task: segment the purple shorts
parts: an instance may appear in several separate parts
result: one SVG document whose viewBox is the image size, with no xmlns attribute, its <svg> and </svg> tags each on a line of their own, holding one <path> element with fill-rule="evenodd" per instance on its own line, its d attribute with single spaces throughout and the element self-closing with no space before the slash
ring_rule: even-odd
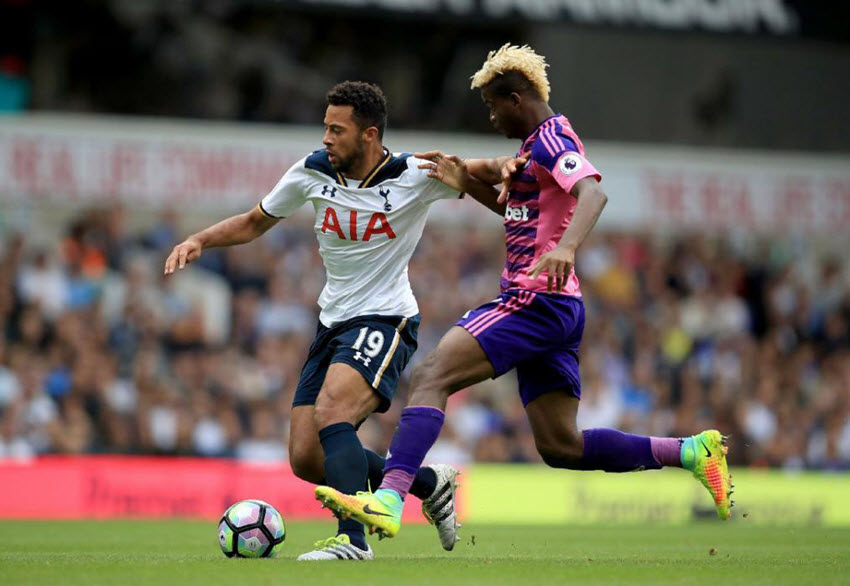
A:
<svg viewBox="0 0 850 586">
<path fill-rule="evenodd" d="M 522 402 L 525 406 L 538 397 L 551 391 L 567 390 L 580 399 L 581 388 L 578 353 L 585 322 L 585 311 L 582 299 L 569 296 L 524 290 L 511 290 L 500 294 L 498 298 L 469 312 L 457 323 L 476 338 L 494 368 L 496 378 L 516 367 Z"/>
</svg>

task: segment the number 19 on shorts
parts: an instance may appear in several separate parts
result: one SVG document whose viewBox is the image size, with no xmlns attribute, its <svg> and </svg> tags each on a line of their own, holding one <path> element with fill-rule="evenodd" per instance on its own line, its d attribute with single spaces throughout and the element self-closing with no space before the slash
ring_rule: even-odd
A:
<svg viewBox="0 0 850 586">
<path fill-rule="evenodd" d="M 369 331 L 369 326 L 361 328 L 358 336 L 352 347 L 355 351 L 354 360 L 362 361 L 365 366 L 369 366 L 371 360 L 377 356 L 383 348 L 385 341 L 384 334 L 378 330 Z"/>
</svg>

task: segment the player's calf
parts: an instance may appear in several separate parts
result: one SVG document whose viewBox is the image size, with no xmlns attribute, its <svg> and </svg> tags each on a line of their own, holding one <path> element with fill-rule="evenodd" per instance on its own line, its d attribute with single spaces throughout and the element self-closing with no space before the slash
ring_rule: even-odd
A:
<svg viewBox="0 0 850 586">
<path fill-rule="evenodd" d="M 300 479 L 315 484 L 323 484 L 325 476 L 321 461 L 317 462 L 315 457 L 312 453 L 307 454 L 298 451 L 294 451 L 290 453 L 290 464 L 293 474 Z"/>
</svg>

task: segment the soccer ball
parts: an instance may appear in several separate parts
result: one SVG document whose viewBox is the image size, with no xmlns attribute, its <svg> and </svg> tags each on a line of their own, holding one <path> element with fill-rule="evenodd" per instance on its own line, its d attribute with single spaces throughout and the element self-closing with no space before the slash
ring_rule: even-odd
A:
<svg viewBox="0 0 850 586">
<path fill-rule="evenodd" d="M 219 544 L 224 554 L 228 557 L 256 558 L 263 557 L 275 557 L 285 537 L 285 525 L 282 517 L 276 509 L 264 501 L 254 499 L 240 501 L 229 507 L 224 513 L 218 525 L 218 534 Z"/>
</svg>

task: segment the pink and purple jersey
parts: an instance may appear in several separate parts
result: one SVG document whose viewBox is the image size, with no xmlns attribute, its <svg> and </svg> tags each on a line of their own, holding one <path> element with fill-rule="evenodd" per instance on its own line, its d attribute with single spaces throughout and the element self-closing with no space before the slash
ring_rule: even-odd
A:
<svg viewBox="0 0 850 586">
<path fill-rule="evenodd" d="M 506 263 L 501 280 L 501 290 L 521 289 L 546 292 L 547 288 L 547 277 L 544 273 L 536 279 L 529 278 L 527 272 L 539 256 L 555 248 L 572 219 L 577 202 L 571 191 L 580 178 L 591 177 L 601 180 L 601 175 L 584 156 L 584 146 L 564 115 L 556 115 L 544 120 L 524 142 L 517 155 L 532 154 L 524 169 L 516 175 L 511 183 L 504 222 L 506 234 Z M 559 293 L 576 297 L 582 297 L 576 273 L 572 269 L 566 287 Z"/>
</svg>

